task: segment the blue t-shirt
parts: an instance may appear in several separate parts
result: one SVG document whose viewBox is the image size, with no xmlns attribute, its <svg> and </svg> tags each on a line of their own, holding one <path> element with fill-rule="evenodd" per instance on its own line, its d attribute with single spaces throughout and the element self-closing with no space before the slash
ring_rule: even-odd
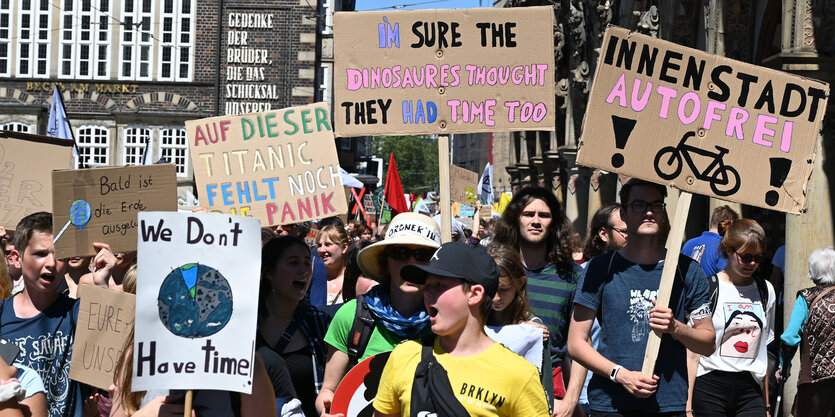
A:
<svg viewBox="0 0 835 417">
<path fill-rule="evenodd" d="M 601 326 L 598 350 L 603 356 L 629 370 L 641 371 L 649 331 L 648 316 L 659 287 L 664 263 L 660 262 L 655 265 L 643 265 L 632 263 L 615 252 L 610 255 L 602 255 L 592 259 L 579 283 L 574 302 L 598 312 L 596 316 Z M 616 412 L 639 411 L 650 413 L 677 412 L 685 410 L 688 389 L 685 346 L 667 334 L 663 334 L 654 374 L 660 377 L 658 389 L 655 395 L 645 399 L 640 399 L 631 395 L 620 385 L 611 381 L 606 377 L 595 374 L 589 383 L 588 394 L 591 410 L 603 412 Z M 698 264 L 686 256 L 679 256 L 678 269 L 672 289 L 669 305 L 678 321 L 686 323 L 689 313 L 702 309 L 709 309 L 709 292 L 707 279 Z"/>
<path fill-rule="evenodd" d="M 318 307 L 325 306 L 327 303 L 327 281 L 326 268 L 323 261 L 319 256 L 316 247 L 311 250 L 311 255 L 313 266 L 313 272 L 310 287 L 309 285 L 308 292 L 309 298 L 311 305 Z"/>
<path fill-rule="evenodd" d="M 550 264 L 540 269 L 534 270 L 526 269 L 528 298 L 533 314 L 541 319 L 548 328 L 550 333 L 549 340 L 553 368 L 561 365 L 566 352 L 566 343 L 572 308 L 572 302 L 577 284 L 583 268 L 573 262 L 570 269 L 560 274 L 559 268 L 555 264 Z"/>
<path fill-rule="evenodd" d="M 58 417 L 67 416 L 82 417 L 83 401 L 82 384 L 69 379 L 70 365 L 73 347 L 75 324 L 78 316 L 79 302 L 61 294 L 58 299 L 44 311 L 34 317 L 25 319 L 16 317 L 13 304 L 14 297 L 5 300 L 2 307 L 2 317 L 0 317 L 0 336 L 17 345 L 21 351 L 15 363 L 30 367 L 38 373 L 44 384 L 49 417 Z"/>
<path fill-rule="evenodd" d="M 681 253 L 693 259 L 699 263 L 706 276 L 714 275 L 725 268 L 728 260 L 721 256 L 719 247 L 722 237 L 717 233 L 706 231 L 701 236 L 687 241 L 682 247 Z"/>
</svg>

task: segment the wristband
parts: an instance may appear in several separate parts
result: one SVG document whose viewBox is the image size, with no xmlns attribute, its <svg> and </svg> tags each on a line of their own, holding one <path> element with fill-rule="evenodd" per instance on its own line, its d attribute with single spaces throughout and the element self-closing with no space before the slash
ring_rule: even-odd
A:
<svg viewBox="0 0 835 417">
<path fill-rule="evenodd" d="M 612 382 L 617 382 L 616 380 L 616 376 L 618 372 L 622 367 L 621 365 L 615 365 L 610 373 L 609 377 Z"/>
</svg>

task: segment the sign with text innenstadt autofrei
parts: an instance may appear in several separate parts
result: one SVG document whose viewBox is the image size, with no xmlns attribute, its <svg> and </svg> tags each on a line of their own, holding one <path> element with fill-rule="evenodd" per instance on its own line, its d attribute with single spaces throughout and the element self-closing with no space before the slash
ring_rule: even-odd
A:
<svg viewBox="0 0 835 417">
<path fill-rule="evenodd" d="M 829 87 L 826 83 L 721 57 L 612 26 L 607 29 L 589 101 L 577 160 L 580 164 L 664 184 L 670 184 L 682 190 L 784 212 L 801 213 L 806 202 L 806 184 L 811 174 L 815 157 L 816 145 L 829 95 Z"/>
<path fill-rule="evenodd" d="M 439 134 L 531 130 L 553 130 L 555 126 L 555 86 L 553 36 L 553 8 L 544 6 L 523 8 L 357 12 L 336 13 L 334 19 L 334 115 L 336 136 Z"/>
</svg>

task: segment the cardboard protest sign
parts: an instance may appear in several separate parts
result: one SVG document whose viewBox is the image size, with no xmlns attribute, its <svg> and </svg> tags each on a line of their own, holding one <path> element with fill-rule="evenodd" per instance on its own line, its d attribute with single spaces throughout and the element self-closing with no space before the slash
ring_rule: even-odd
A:
<svg viewBox="0 0 835 417">
<path fill-rule="evenodd" d="M 23 217 L 36 212 L 52 210 L 52 191 L 51 170 L 67 168 L 71 162 L 73 141 L 0 130 L 0 226 L 13 231 Z"/>
<path fill-rule="evenodd" d="M 424 10 L 336 13 L 334 17 L 334 56 L 335 120 L 337 136 L 439 134 L 531 130 L 553 130 L 555 126 L 555 76 L 553 38 L 553 10 L 550 6 L 494 9 Z"/>
<path fill-rule="evenodd" d="M 95 255 L 94 242 L 108 243 L 114 252 L 136 251 L 137 233 L 137 213 L 143 211 L 177 211 L 176 171 L 173 164 L 159 164 L 124 167 L 105 167 L 85 169 L 52 171 L 53 222 L 55 229 L 55 252 L 57 258 Z"/>
<path fill-rule="evenodd" d="M 105 390 L 113 383 L 116 366 L 134 323 L 135 305 L 135 295 L 92 285 L 85 284 L 82 289 L 83 297 L 79 300 L 80 304 L 70 371 L 70 378 Z"/>
<path fill-rule="evenodd" d="M 577 163 L 664 184 L 670 184 L 685 191 L 785 212 L 798 213 L 806 206 L 805 186 L 810 176 L 815 157 L 815 147 L 829 96 L 829 87 L 826 83 L 740 62 L 627 31 L 618 27 L 609 27 L 606 32 L 586 114 Z"/>
<path fill-rule="evenodd" d="M 138 270 L 133 375 L 134 391 L 153 389 L 214 389 L 250 393 L 252 386 L 260 265 L 260 226 L 257 219 L 210 213 L 139 212 Z"/>
<path fill-rule="evenodd" d="M 186 121 L 186 127 L 191 146 L 190 150 L 201 207 L 213 212 L 237 214 L 258 218 L 263 226 L 293 223 L 343 214 L 348 211 L 342 183 L 328 105 L 324 102 L 310 105 L 250 114 Z"/>
<path fill-rule="evenodd" d="M 450 164 L 449 168 L 450 180 L 450 189 L 451 201 L 467 204 L 475 204 L 478 198 L 479 177 L 478 173 Z"/>
</svg>

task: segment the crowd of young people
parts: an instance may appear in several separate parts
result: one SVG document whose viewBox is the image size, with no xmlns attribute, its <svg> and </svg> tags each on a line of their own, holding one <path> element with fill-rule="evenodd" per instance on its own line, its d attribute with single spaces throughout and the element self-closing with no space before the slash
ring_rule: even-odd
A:
<svg viewBox="0 0 835 417">
<path fill-rule="evenodd" d="M 369 226 L 325 220 L 313 243 L 305 243 L 310 224 L 285 225 L 263 234 L 253 393 L 197 392 L 193 416 L 330 416 L 336 388 L 351 368 L 369 357 L 390 352 L 373 404 L 376 415 L 579 416 L 771 416 L 770 407 L 768 345 L 775 342 L 776 289 L 756 272 L 767 246 L 764 230 L 753 220 L 717 211 L 704 241 L 687 245 L 676 262 L 672 295 L 667 306 L 654 305 L 666 254 L 664 247 L 669 227 L 665 204 L 666 187 L 631 179 L 620 191 L 620 204 L 605 205 L 593 217 L 584 243 L 550 190 L 533 187 L 517 191 L 500 219 L 473 224 L 474 233 L 442 245 L 439 224 L 423 214 L 403 213 L 394 217 L 382 235 L 373 240 Z M 131 393 L 132 339 L 124 348 L 110 392 L 99 391 L 68 378 L 83 283 L 130 291 L 136 275 L 135 253 L 113 253 L 105 242 L 94 244 L 95 257 L 55 260 L 51 214 L 37 213 L 24 218 L 4 245 L 6 261 L 1 281 L 0 337 L 18 346 L 22 352 L 11 365 L 0 364 L 0 416 L 170 416 L 183 414 L 182 392 Z M 798 416 L 832 415 L 833 351 L 830 307 L 835 305 L 835 252 L 825 248 L 812 254 L 809 273 L 816 286 L 801 292 L 783 342 L 786 361 L 802 344 Z M 658 358 L 651 377 L 640 372 L 650 331 L 662 334 Z"/>
</svg>

